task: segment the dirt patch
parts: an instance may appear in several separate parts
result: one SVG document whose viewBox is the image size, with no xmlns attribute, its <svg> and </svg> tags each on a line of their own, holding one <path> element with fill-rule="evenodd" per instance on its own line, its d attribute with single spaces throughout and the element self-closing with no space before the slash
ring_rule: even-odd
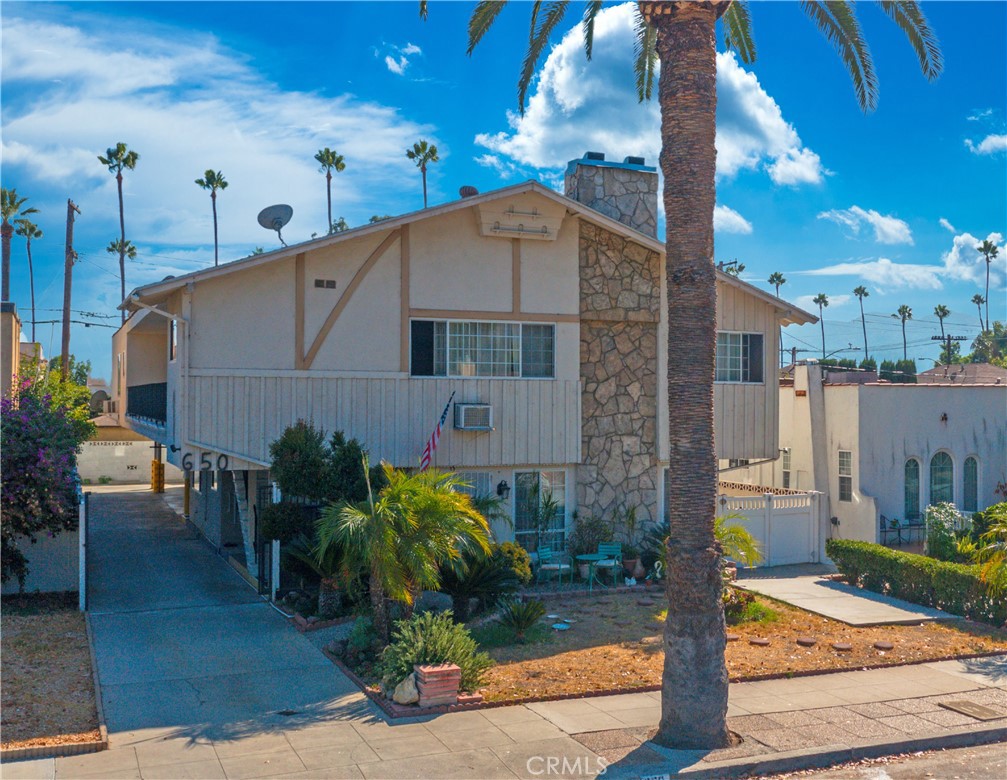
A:
<svg viewBox="0 0 1007 780">
<path fill-rule="evenodd" d="M 0 727 L 3 735 L 2 750 L 94 741 L 100 740 L 90 657 L 83 614 L 76 611 L 75 594 L 71 606 L 64 597 L 4 597 L 0 631 L 2 635 L 2 700 L 0 704 Z"/>
<path fill-rule="evenodd" d="M 556 631 L 546 627 L 557 620 L 546 618 L 532 643 L 492 646 L 502 632 L 487 628 L 482 643 L 498 664 L 488 672 L 483 693 L 488 702 L 543 696 L 556 696 L 660 685 L 664 654 L 662 645 L 663 609 L 660 596 L 640 598 L 628 594 L 604 597 L 594 602 L 558 599 L 546 603 L 548 613 L 573 621 L 569 630 Z M 758 596 L 757 603 L 776 614 L 769 619 L 732 626 L 727 630 L 739 638 L 728 643 L 726 657 L 731 681 L 815 671 L 833 671 L 894 665 L 1007 650 L 1007 632 L 962 619 L 909 626 L 853 627 Z M 805 648 L 797 644 L 797 637 L 817 639 L 815 646 Z M 891 650 L 874 649 L 874 642 L 892 643 Z M 836 651 L 832 643 L 850 644 L 851 651 Z M 751 639 L 769 639 L 767 646 L 750 645 Z"/>
</svg>

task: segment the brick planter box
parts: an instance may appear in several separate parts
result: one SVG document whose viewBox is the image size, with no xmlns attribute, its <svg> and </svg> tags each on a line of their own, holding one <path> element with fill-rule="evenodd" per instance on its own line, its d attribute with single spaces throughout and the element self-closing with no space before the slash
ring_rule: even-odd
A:
<svg viewBox="0 0 1007 780">
<path fill-rule="evenodd" d="M 417 689 L 419 693 L 419 708 L 458 704 L 461 670 L 456 664 L 442 664 L 440 665 L 415 665 Z"/>
</svg>

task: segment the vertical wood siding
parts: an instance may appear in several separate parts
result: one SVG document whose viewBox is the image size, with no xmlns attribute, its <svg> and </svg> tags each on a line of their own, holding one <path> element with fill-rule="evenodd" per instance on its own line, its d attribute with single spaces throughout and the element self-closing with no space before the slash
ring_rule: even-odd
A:
<svg viewBox="0 0 1007 780">
<path fill-rule="evenodd" d="M 576 381 L 450 379 L 439 380 L 281 376 L 252 376 L 195 370 L 190 378 L 190 430 L 197 441 L 254 462 L 269 463 L 268 446 L 290 425 L 300 419 L 309 420 L 330 434 L 336 429 L 362 441 L 375 461 L 382 458 L 402 467 L 415 465 L 451 393 L 456 390 L 455 402 L 490 403 L 493 407 L 494 432 L 459 431 L 453 428 L 453 407 L 449 412 L 434 460 L 435 465 L 458 467 L 571 464 L 580 462 L 580 383 Z"/>
</svg>

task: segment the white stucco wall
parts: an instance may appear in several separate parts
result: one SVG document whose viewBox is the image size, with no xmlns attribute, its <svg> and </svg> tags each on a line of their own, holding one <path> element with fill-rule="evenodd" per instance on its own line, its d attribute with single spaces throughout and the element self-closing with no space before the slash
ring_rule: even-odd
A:
<svg viewBox="0 0 1007 780">
<path fill-rule="evenodd" d="M 88 441 L 83 444 L 77 458 L 78 469 L 81 479 L 86 483 L 98 484 L 101 478 L 106 477 L 115 483 L 150 483 L 153 457 L 153 441 L 119 440 L 105 440 L 103 441 Z M 170 482 L 180 482 L 183 477 L 182 471 L 169 463 L 165 463 L 165 481 Z"/>
</svg>

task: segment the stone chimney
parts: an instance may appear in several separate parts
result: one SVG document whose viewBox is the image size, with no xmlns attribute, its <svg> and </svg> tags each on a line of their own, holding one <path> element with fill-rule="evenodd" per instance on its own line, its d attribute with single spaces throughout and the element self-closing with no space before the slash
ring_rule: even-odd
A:
<svg viewBox="0 0 1007 780">
<path fill-rule="evenodd" d="M 606 161 L 604 153 L 586 152 L 583 158 L 570 161 L 565 172 L 564 183 L 564 192 L 566 196 L 602 213 L 645 234 L 653 237 L 657 236 L 658 175 L 655 167 L 647 166 L 643 157 L 626 157 L 622 163 Z"/>
</svg>

